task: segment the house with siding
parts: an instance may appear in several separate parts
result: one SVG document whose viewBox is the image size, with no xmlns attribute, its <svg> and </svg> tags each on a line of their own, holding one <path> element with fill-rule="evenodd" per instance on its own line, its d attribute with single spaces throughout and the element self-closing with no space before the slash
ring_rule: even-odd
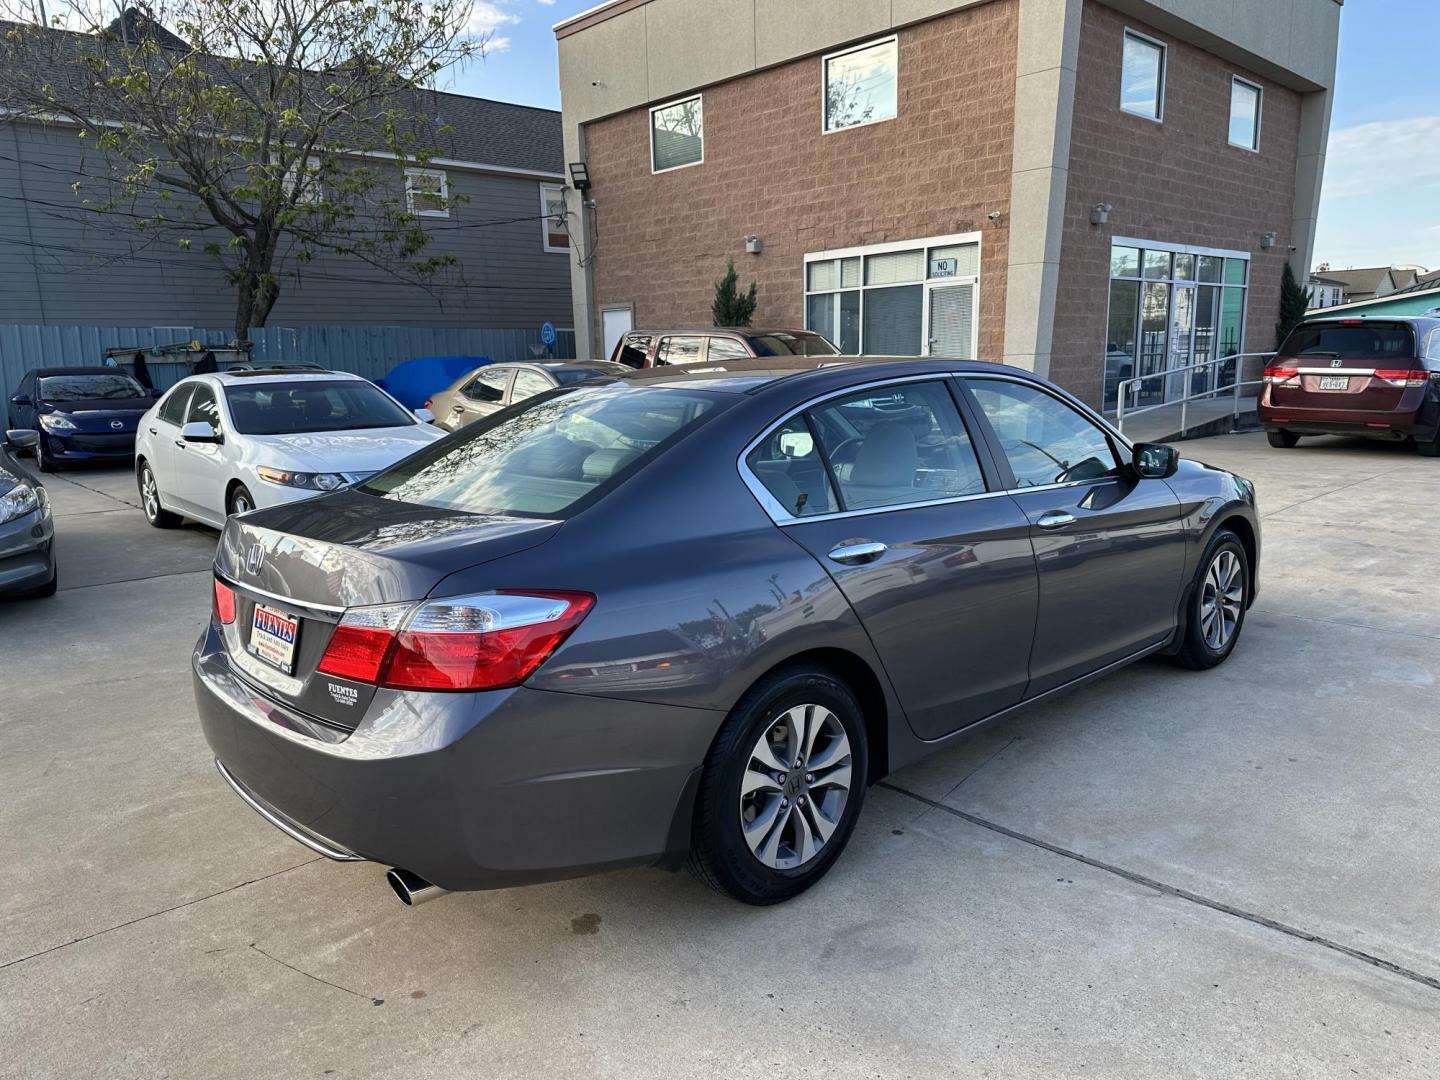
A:
<svg viewBox="0 0 1440 1080">
<path fill-rule="evenodd" d="M 686 0 L 612 0 L 557 25 L 567 163 L 585 163 L 591 188 L 567 194 L 586 250 L 572 266 L 578 351 L 604 353 L 623 330 L 703 322 L 727 259 L 758 286 L 757 324 L 808 326 L 827 335 L 845 352 L 980 357 L 1033 368 L 1097 404 L 1112 405 L 1122 380 L 1148 374 L 1147 398 L 1227 383 L 1236 367 L 1227 357 L 1272 349 L 1284 264 L 1303 277 L 1309 269 L 1330 115 L 1342 5 L 1338 0 L 1290 0 L 1276 5 L 1225 0 Z M 1217 362 L 1192 379 L 1160 374 L 1209 360 Z"/>
<path fill-rule="evenodd" d="M 269 316 L 269 326 L 362 325 L 535 331 L 546 321 L 563 328 L 571 325 L 570 238 L 563 218 L 553 217 L 564 181 L 560 115 L 556 111 L 448 93 L 424 91 L 413 99 L 436 129 L 436 153 L 419 169 L 388 162 L 395 196 L 404 196 L 431 242 L 425 254 L 454 255 L 456 262 L 440 279 L 423 287 L 403 281 L 355 257 L 323 252 L 303 266 L 283 266 L 281 294 Z M 189 327 L 227 327 L 234 319 L 235 293 L 198 237 L 188 252 L 173 244 L 145 243 L 124 216 L 89 213 L 80 202 L 103 168 L 93 142 L 72 125 L 0 113 L 0 324 Z M 369 154 L 369 164 L 388 167 L 383 155 Z"/>
</svg>

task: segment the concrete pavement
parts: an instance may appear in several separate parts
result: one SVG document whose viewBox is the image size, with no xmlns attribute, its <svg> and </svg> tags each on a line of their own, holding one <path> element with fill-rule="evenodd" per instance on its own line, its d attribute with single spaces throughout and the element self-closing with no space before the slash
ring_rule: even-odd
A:
<svg viewBox="0 0 1440 1080">
<path fill-rule="evenodd" d="M 1319 440 L 1284 453 L 1247 434 L 1182 445 L 1187 455 L 1236 469 L 1257 482 L 1265 524 L 1262 591 L 1235 657 L 1214 673 L 1190 673 L 1149 662 L 999 725 L 872 788 L 852 846 L 823 885 L 780 909 L 743 909 L 685 877 L 647 869 L 534 888 L 452 896 L 411 911 L 394 902 L 375 867 L 318 861 L 253 815 L 219 781 L 192 715 L 187 654 L 208 612 L 211 530 L 159 532 L 143 524 L 128 471 L 66 474 L 51 484 L 61 535 L 61 592 L 54 599 L 0 607 L 0 1077 L 163 1076 L 1047 1077 L 1429 1077 L 1440 1073 L 1440 788 L 1433 779 L 1440 756 L 1440 616 L 1433 601 L 1440 469 L 1403 448 Z"/>
</svg>

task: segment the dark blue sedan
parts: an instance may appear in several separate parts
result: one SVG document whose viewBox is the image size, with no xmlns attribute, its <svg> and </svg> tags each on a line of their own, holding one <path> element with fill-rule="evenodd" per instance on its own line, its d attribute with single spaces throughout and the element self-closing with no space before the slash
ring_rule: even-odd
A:
<svg viewBox="0 0 1440 1080">
<path fill-rule="evenodd" d="M 132 459 L 138 421 L 154 402 L 153 393 L 124 371 L 99 366 L 32 369 L 23 376 L 8 404 L 8 429 L 37 429 L 41 436 L 37 454 L 41 471 L 53 471 L 64 463 Z"/>
</svg>

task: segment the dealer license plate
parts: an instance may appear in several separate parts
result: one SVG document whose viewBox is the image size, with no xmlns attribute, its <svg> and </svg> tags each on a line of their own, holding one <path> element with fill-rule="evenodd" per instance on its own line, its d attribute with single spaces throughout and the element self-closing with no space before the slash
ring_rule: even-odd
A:
<svg viewBox="0 0 1440 1080">
<path fill-rule="evenodd" d="M 277 609 L 257 604 L 254 609 L 249 647 L 250 653 L 287 674 L 293 674 L 294 656 L 298 634 L 298 620 Z"/>
<path fill-rule="evenodd" d="M 1321 377 L 1319 387 L 1322 390 L 1348 390 L 1349 386 L 1349 381 L 1348 377 Z"/>
</svg>

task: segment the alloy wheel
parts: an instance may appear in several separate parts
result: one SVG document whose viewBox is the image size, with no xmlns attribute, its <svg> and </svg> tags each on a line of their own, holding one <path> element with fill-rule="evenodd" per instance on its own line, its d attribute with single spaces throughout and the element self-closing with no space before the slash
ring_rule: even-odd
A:
<svg viewBox="0 0 1440 1080">
<path fill-rule="evenodd" d="M 769 723 L 753 747 L 741 780 L 740 826 L 748 847 L 758 860 L 772 869 L 793 870 L 803 866 L 820 854 L 843 820 L 852 781 L 851 743 L 839 718 L 823 705 L 805 704 L 788 709 Z"/>
<path fill-rule="evenodd" d="M 1215 652 L 1220 652 L 1227 646 L 1235 634 L 1242 612 L 1244 600 L 1244 584 L 1241 560 L 1234 551 L 1224 549 L 1217 553 L 1206 573 L 1201 596 L 1201 629 L 1206 645 Z"/>
<path fill-rule="evenodd" d="M 243 514 L 254 509 L 246 492 L 243 489 L 236 492 L 232 499 L 232 505 L 231 514 L 236 515 Z"/>
<path fill-rule="evenodd" d="M 148 466 L 142 471 L 141 486 L 141 494 L 144 511 L 148 519 L 153 522 L 158 518 L 160 507 L 157 489 L 152 470 Z"/>
</svg>

